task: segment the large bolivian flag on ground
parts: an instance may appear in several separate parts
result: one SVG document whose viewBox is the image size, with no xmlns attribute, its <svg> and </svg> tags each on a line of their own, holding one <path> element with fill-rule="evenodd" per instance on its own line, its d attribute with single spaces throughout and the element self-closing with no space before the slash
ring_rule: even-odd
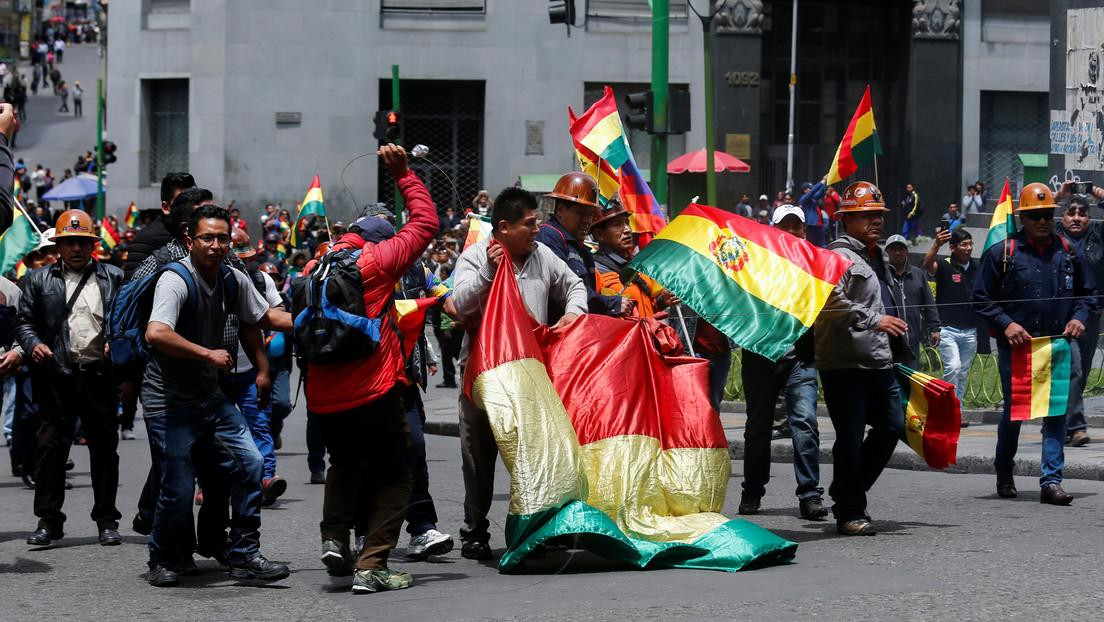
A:
<svg viewBox="0 0 1104 622">
<path fill-rule="evenodd" d="M 905 414 L 905 442 L 933 469 L 942 469 L 956 462 L 957 446 L 961 428 L 961 408 L 952 384 L 899 364 L 896 368 Z"/>
<path fill-rule="evenodd" d="M 772 360 L 780 358 L 812 324 L 850 262 L 837 253 L 818 248 L 792 235 L 713 207 L 691 204 L 629 263 L 629 267 L 661 283 L 707 321 L 742 347 Z"/>
<path fill-rule="evenodd" d="M 1065 416 L 1071 387 L 1072 362 L 1069 341 L 1063 337 L 1042 337 L 1031 339 L 1030 343 L 1012 348 L 1011 357 L 1011 421 L 1021 421 L 1052 416 Z"/>
<path fill-rule="evenodd" d="M 510 572 L 543 541 L 571 534 L 584 549 L 640 567 L 683 567 L 734 571 L 748 566 L 784 562 L 793 558 L 797 545 L 745 520 L 728 520 L 721 514 L 731 467 L 724 432 L 706 396 L 707 363 L 696 359 L 664 355 L 656 348 L 657 337 L 669 352 L 680 348 L 676 334 L 653 320 L 646 322 L 587 315 L 562 331 L 539 327 L 525 311 L 512 270 L 499 270 L 488 298 L 482 325 L 473 343 L 465 375 L 465 392 L 475 405 L 485 410 L 498 447 L 512 480 L 506 531 L 507 551 L 498 562 L 501 571 Z"/>
</svg>

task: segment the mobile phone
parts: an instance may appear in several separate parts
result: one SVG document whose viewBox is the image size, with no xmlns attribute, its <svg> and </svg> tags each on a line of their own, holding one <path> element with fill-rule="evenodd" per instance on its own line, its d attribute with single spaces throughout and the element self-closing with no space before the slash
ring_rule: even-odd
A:
<svg viewBox="0 0 1104 622">
<path fill-rule="evenodd" d="M 1083 182 L 1075 182 L 1072 186 L 1072 193 L 1080 195 L 1092 195 L 1094 184 L 1092 181 L 1087 181 Z"/>
<path fill-rule="evenodd" d="M 945 218 L 941 219 L 939 227 L 937 231 L 940 232 L 946 231 L 950 228 L 950 223 L 948 219 Z"/>
</svg>

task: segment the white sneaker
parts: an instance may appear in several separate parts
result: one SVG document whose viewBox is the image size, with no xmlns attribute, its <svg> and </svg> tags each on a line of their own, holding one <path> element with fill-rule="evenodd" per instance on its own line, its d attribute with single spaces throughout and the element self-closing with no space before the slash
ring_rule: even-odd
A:
<svg viewBox="0 0 1104 622">
<path fill-rule="evenodd" d="M 452 536 L 443 533 L 435 529 L 430 529 L 420 535 L 412 536 L 406 554 L 407 559 L 423 560 L 431 556 L 437 556 L 446 554 L 452 551 L 454 547 L 454 542 Z"/>
</svg>

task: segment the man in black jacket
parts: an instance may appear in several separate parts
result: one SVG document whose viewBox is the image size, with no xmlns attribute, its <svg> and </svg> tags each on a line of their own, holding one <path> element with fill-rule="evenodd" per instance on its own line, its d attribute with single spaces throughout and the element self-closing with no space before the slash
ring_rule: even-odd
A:
<svg viewBox="0 0 1104 622">
<path fill-rule="evenodd" d="M 128 255 L 123 267 L 126 280 L 130 279 L 136 268 L 152 253 L 172 241 L 176 235 L 171 229 L 169 217 L 170 207 L 173 201 L 179 193 L 186 189 L 196 187 L 196 182 L 191 174 L 185 172 L 167 173 L 162 181 L 160 193 L 161 203 L 160 207 L 161 215 L 139 231 L 135 240 L 128 245 Z"/>
<path fill-rule="evenodd" d="M 78 415 L 89 448 L 94 503 L 90 517 L 97 523 L 101 546 L 122 544 L 117 530 L 120 514 L 115 505 L 119 463 L 115 425 L 116 387 L 105 354 L 104 319 L 123 279 L 120 269 L 102 262 L 92 262 L 92 252 L 97 239 L 90 216 L 80 209 L 63 212 L 57 221 L 55 239 L 62 261 L 48 268 L 32 272 L 22 282 L 16 329 L 18 342 L 31 361 L 33 398 L 40 408 L 41 425 L 36 453 L 34 510 L 39 519 L 37 530 L 26 540 L 30 546 L 44 546 L 63 537 L 65 470 Z"/>
</svg>

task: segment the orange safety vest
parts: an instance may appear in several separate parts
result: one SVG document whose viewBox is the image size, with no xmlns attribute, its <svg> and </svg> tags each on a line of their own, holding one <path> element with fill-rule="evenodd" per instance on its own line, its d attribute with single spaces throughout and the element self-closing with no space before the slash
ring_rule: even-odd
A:
<svg viewBox="0 0 1104 622">
<path fill-rule="evenodd" d="M 619 274 L 614 271 L 604 272 L 596 268 L 596 290 L 602 295 L 620 295 L 635 300 L 634 316 L 645 318 L 653 316 L 655 312 L 655 298 L 664 288 L 644 275 L 638 274 L 638 278 L 646 288 L 635 282 L 631 284 L 622 292 L 623 286 Z"/>
</svg>

